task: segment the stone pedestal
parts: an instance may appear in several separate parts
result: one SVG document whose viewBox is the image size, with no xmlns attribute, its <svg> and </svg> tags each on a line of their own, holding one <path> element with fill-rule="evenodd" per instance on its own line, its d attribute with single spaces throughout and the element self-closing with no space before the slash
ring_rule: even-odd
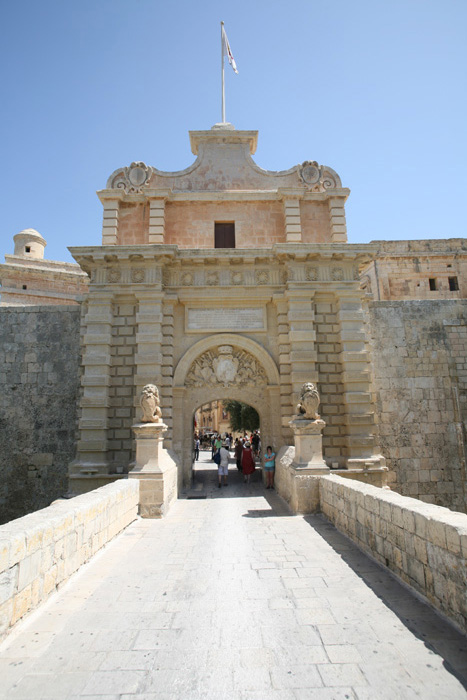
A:
<svg viewBox="0 0 467 700">
<path fill-rule="evenodd" d="M 138 479 L 140 483 L 140 493 L 139 514 L 144 518 L 158 518 L 166 513 L 177 496 L 177 463 L 173 455 L 163 448 L 163 434 L 167 429 L 167 425 L 161 423 L 139 423 L 132 426 L 136 441 L 136 458 L 134 463 L 130 465 L 130 470 L 128 478 Z"/>
<path fill-rule="evenodd" d="M 294 433 L 295 451 L 294 461 L 292 466 L 298 470 L 306 470 L 314 475 L 321 474 L 326 474 L 330 471 L 323 459 L 322 448 L 322 432 L 326 424 L 323 420 L 308 420 L 296 416 L 289 423 Z"/>
<path fill-rule="evenodd" d="M 287 500 L 294 513 L 306 514 L 320 512 L 319 484 L 320 476 L 328 474 L 330 471 L 323 459 L 322 452 L 322 431 L 325 426 L 325 422 L 321 420 L 307 420 L 297 416 L 289 422 L 294 434 L 295 447 L 282 448 L 278 456 L 278 468 L 276 472 L 275 482 L 281 496 Z"/>
</svg>

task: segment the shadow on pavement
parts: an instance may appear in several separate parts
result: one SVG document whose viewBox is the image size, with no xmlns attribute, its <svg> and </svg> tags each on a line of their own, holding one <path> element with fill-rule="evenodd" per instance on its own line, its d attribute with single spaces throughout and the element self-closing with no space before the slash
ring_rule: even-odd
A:
<svg viewBox="0 0 467 700">
<path fill-rule="evenodd" d="M 304 516 L 305 521 L 320 535 L 391 611 L 395 613 L 401 622 L 431 651 L 439 655 L 443 660 L 443 665 L 467 690 L 467 638 L 445 619 L 407 587 L 396 579 L 394 575 L 362 552 L 355 543 L 341 533 L 322 515 Z"/>
</svg>

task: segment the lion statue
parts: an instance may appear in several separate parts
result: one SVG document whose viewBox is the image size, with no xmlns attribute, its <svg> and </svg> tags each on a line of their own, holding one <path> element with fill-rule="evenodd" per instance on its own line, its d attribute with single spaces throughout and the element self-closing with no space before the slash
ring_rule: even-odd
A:
<svg viewBox="0 0 467 700">
<path fill-rule="evenodd" d="M 299 400 L 297 407 L 297 414 L 302 418 L 309 420 L 319 420 L 320 418 L 317 411 L 320 401 L 319 394 L 315 385 L 310 382 L 304 383 L 300 391 Z"/>
<path fill-rule="evenodd" d="M 146 384 L 142 390 L 140 400 L 140 404 L 143 412 L 143 416 L 140 422 L 147 423 L 159 423 L 162 419 L 162 415 L 160 407 L 159 391 L 156 385 L 150 384 Z"/>
</svg>

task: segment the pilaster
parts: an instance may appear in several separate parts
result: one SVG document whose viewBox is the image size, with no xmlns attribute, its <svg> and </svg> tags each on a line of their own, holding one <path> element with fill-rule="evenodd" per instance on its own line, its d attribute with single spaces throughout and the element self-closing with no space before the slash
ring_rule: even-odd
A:
<svg viewBox="0 0 467 700">
<path fill-rule="evenodd" d="M 151 244 L 160 244 L 164 243 L 165 227 L 165 198 L 151 198 L 149 202 L 150 207 L 149 218 L 149 237 L 148 242 Z"/>
<path fill-rule="evenodd" d="M 285 217 L 285 221 L 286 243 L 302 243 L 302 235 L 300 211 L 300 198 L 287 198 L 283 200 Z"/>
<path fill-rule="evenodd" d="M 347 233 L 345 213 L 345 198 L 331 197 L 328 201 L 330 216 L 331 238 L 331 243 L 343 243 L 347 242 Z"/>
<path fill-rule="evenodd" d="M 293 400 L 297 398 L 303 383 L 310 382 L 318 383 L 316 341 L 315 318 L 313 300 L 314 292 L 309 289 L 290 288 L 285 291 L 284 296 L 287 301 L 288 334 L 290 351 L 290 363 L 291 371 L 290 378 Z"/>
<path fill-rule="evenodd" d="M 82 387 L 83 391 L 81 402 L 81 417 L 79 423 L 78 457 L 71 472 L 99 476 L 107 474 L 108 428 L 109 397 L 113 312 L 113 294 L 106 292 L 95 292 L 89 297 L 85 322 Z"/>
<path fill-rule="evenodd" d="M 147 383 L 160 385 L 162 375 L 161 371 L 162 359 L 162 307 L 163 293 L 147 289 L 137 292 L 138 307 L 136 314 L 136 341 L 135 364 L 134 406 L 139 408 L 139 398 L 143 388 Z"/>
<path fill-rule="evenodd" d="M 172 440 L 173 436 L 173 383 L 174 361 L 174 307 L 178 300 L 177 295 L 166 295 L 164 301 L 162 309 L 163 313 L 163 323 L 162 327 L 163 337 L 161 351 L 162 351 L 161 380 L 161 407 L 168 429 L 168 435 L 164 442 L 166 448 L 171 449 L 173 444 Z"/>
<path fill-rule="evenodd" d="M 339 291 L 337 299 L 337 318 L 340 328 L 341 354 L 343 397 L 345 409 L 345 417 L 347 466 L 354 468 L 363 468 L 368 465 L 368 461 L 381 461 L 374 456 L 374 412 L 372 403 L 371 386 L 370 358 L 366 343 L 363 311 L 361 301 L 361 293 L 357 290 Z"/>
<path fill-rule="evenodd" d="M 102 245 L 116 245 L 117 243 L 118 228 L 119 208 L 119 199 L 105 199 L 103 202 L 103 217 L 102 240 Z"/>
<path fill-rule="evenodd" d="M 273 299 L 277 310 L 278 344 L 279 355 L 278 360 L 280 379 L 280 404 L 282 431 L 284 441 L 292 435 L 289 426 L 290 416 L 294 413 L 293 405 L 291 375 L 291 367 L 288 314 L 288 305 L 282 293 L 274 295 Z"/>
</svg>

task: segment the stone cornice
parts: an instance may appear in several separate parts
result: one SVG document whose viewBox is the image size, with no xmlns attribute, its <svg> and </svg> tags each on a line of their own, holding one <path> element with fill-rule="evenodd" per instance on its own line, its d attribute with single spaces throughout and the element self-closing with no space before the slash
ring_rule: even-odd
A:
<svg viewBox="0 0 467 700">
<path fill-rule="evenodd" d="M 97 191 L 97 195 L 103 204 L 107 201 L 119 201 L 127 203 L 143 203 L 153 199 L 160 199 L 170 202 L 188 202 L 249 201 L 282 201 L 288 199 L 298 199 L 306 201 L 326 201 L 332 198 L 342 198 L 346 201 L 350 193 L 350 188 L 338 188 L 321 192 L 312 192 L 299 188 L 279 188 L 275 190 L 234 190 L 202 191 L 175 191 L 168 189 L 148 189 L 140 193 L 126 193 L 121 189 L 105 189 Z"/>
</svg>

